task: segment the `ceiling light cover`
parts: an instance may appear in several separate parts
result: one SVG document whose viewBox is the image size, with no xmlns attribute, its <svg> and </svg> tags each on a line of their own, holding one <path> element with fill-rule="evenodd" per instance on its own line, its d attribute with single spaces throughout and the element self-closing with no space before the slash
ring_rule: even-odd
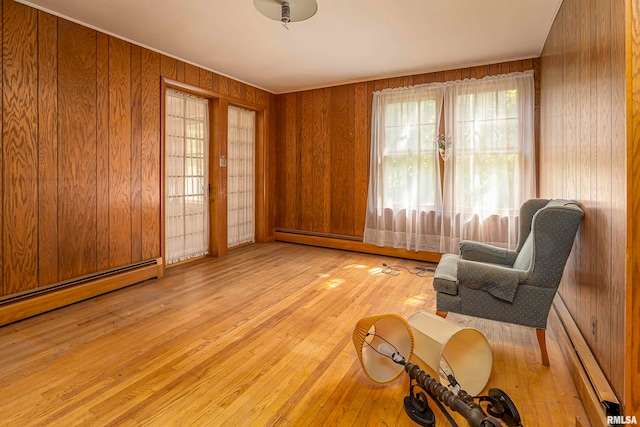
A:
<svg viewBox="0 0 640 427">
<path fill-rule="evenodd" d="M 278 21 L 282 21 L 282 7 L 284 3 L 288 3 L 290 10 L 290 22 L 296 22 L 303 21 L 314 16 L 318 8 L 316 0 L 290 0 L 286 1 L 276 0 L 254 0 L 254 5 L 257 10 L 265 16 L 271 19 Z"/>
</svg>

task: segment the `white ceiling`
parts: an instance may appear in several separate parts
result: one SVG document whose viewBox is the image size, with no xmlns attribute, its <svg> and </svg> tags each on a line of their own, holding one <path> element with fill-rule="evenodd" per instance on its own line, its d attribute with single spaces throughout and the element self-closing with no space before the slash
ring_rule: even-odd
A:
<svg viewBox="0 0 640 427">
<path fill-rule="evenodd" d="M 288 32 L 278 21 L 268 20 L 255 9 L 251 0 L 19 0 L 25 3 L 188 62 L 261 88 L 276 94 L 371 79 L 429 72 L 539 56 L 554 18 L 562 0 L 318 0 L 318 13 L 308 21 L 290 23 Z M 288 0 L 293 11 L 297 0 Z"/>
</svg>

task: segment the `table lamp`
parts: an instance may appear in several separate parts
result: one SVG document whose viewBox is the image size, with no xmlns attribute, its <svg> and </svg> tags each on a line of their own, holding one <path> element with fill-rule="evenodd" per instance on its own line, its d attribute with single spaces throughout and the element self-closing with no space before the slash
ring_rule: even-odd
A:
<svg viewBox="0 0 640 427">
<path fill-rule="evenodd" d="M 490 389 L 487 396 L 473 396 L 462 389 L 455 376 L 455 371 L 464 367 L 460 364 L 465 358 L 456 358 L 458 365 L 445 376 L 449 386 L 441 384 L 417 365 L 408 361 L 412 356 L 414 348 L 414 339 L 418 340 L 416 347 L 421 349 L 423 356 L 432 358 L 432 354 L 442 354 L 442 347 L 430 350 L 430 328 L 440 327 L 446 329 L 447 325 L 427 321 L 431 314 L 420 313 L 410 318 L 417 329 L 398 314 L 387 314 L 364 318 L 358 321 L 353 332 L 352 339 L 361 365 L 366 376 L 375 383 L 385 385 L 395 381 L 404 371 L 411 377 L 409 395 L 404 398 L 404 407 L 407 414 L 413 421 L 423 426 L 435 426 L 435 416 L 429 406 L 425 393 L 429 395 L 443 412 L 452 425 L 456 425 L 442 403 L 464 416 L 472 427 L 502 426 L 496 417 L 510 427 L 521 426 L 520 416 L 516 407 L 506 393 L 496 388 Z M 480 405 L 481 402 L 488 403 L 486 409 L 488 416 Z M 466 351 L 464 348 L 456 348 L 456 352 Z M 434 368 L 437 373 L 441 366 Z"/>
</svg>

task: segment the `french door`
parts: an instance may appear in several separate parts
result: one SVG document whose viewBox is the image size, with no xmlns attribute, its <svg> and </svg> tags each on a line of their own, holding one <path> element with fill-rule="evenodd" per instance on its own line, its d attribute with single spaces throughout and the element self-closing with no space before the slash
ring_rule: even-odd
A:
<svg viewBox="0 0 640 427">
<path fill-rule="evenodd" d="M 167 88 L 165 109 L 165 263 L 170 264 L 207 254 L 209 245 L 208 176 L 209 119 L 208 100 Z"/>
<path fill-rule="evenodd" d="M 255 241 L 255 116 L 255 112 L 229 105 L 228 118 L 228 139 L 227 152 L 228 156 L 227 175 L 228 179 L 227 200 L 227 224 L 228 248 Z"/>
</svg>

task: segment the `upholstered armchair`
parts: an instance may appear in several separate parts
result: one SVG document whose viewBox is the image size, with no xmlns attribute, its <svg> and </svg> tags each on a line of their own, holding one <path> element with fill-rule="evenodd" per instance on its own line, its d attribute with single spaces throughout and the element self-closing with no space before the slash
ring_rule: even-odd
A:
<svg viewBox="0 0 640 427">
<path fill-rule="evenodd" d="M 584 214 L 581 208 L 573 201 L 565 200 L 531 199 L 523 204 L 520 211 L 519 236 L 516 250 L 509 250 L 477 242 L 465 241 L 460 243 L 460 255 L 444 254 L 434 274 L 434 288 L 437 292 L 437 314 L 444 316 L 451 312 L 532 327 L 536 329 L 543 365 L 549 365 L 545 337 L 548 314 L 579 226 Z"/>
</svg>

